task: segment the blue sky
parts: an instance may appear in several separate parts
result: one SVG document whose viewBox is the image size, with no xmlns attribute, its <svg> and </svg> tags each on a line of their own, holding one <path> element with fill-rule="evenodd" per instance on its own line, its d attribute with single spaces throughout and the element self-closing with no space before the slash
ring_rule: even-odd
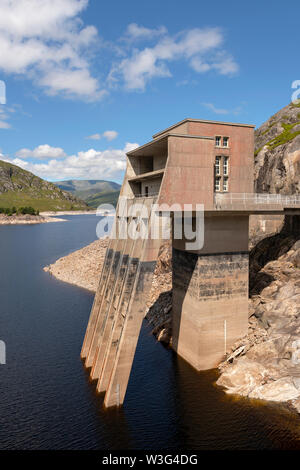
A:
<svg viewBox="0 0 300 470">
<path fill-rule="evenodd" d="M 6 83 L 6 104 L 0 105 L 0 158 L 13 162 L 48 180 L 76 178 L 111 179 L 121 183 L 125 166 L 125 152 L 151 139 L 152 134 L 186 117 L 252 123 L 258 126 L 274 113 L 291 101 L 291 83 L 300 78 L 299 57 L 300 31 L 299 24 L 300 2 L 264 1 L 241 2 L 237 1 L 219 1 L 209 2 L 200 0 L 143 2 L 134 0 L 105 2 L 98 0 L 0 0 L 0 79 Z"/>
</svg>

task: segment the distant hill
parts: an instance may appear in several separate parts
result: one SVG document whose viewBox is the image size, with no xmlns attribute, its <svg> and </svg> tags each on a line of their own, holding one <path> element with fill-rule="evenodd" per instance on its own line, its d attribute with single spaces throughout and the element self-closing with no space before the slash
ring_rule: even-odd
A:
<svg viewBox="0 0 300 470">
<path fill-rule="evenodd" d="M 86 202 L 90 207 L 94 208 L 98 208 L 99 205 L 104 204 L 110 204 L 116 207 L 118 200 L 120 192 L 119 189 L 118 191 L 114 191 L 103 193 L 98 193 L 87 198 Z"/>
<path fill-rule="evenodd" d="M 65 181 L 59 181 L 55 183 L 61 190 L 67 191 L 85 201 L 90 207 L 97 208 L 100 204 L 107 203 L 111 204 L 116 205 L 120 191 L 121 185 L 112 181 L 98 180 L 69 180 Z"/>
<path fill-rule="evenodd" d="M 59 181 L 54 183 L 61 189 L 70 192 L 74 195 L 84 200 L 85 200 L 91 196 L 100 193 L 117 191 L 120 190 L 121 186 L 113 181 L 97 180 L 68 180 L 66 181 Z"/>
<path fill-rule="evenodd" d="M 63 191 L 52 183 L 48 182 L 17 166 L 0 160 L 0 207 L 6 208 L 30 206 L 37 210 L 44 211 L 49 210 L 53 211 L 60 210 L 84 210 L 88 208 L 87 204 L 83 201 L 78 199 L 68 192 Z"/>
</svg>

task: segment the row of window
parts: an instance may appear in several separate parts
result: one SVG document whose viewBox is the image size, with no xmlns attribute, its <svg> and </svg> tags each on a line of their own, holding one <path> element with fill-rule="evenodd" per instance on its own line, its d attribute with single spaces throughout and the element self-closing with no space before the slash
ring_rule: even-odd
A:
<svg viewBox="0 0 300 470">
<path fill-rule="evenodd" d="M 229 157 L 225 156 L 218 156 L 216 157 L 215 166 L 215 175 L 218 176 L 225 175 L 223 176 L 228 176 L 229 172 Z"/>
<path fill-rule="evenodd" d="M 215 189 L 214 187 L 215 192 L 227 192 L 229 188 L 228 181 L 228 177 L 220 178 L 222 177 L 215 177 Z"/>
<path fill-rule="evenodd" d="M 229 171 L 229 157 L 227 156 L 216 156 L 215 163 L 214 187 L 215 192 L 227 192 L 229 189 L 229 183 L 228 179 Z"/>
<path fill-rule="evenodd" d="M 218 147 L 229 147 L 229 137 L 225 137 L 217 136 L 215 138 L 215 146 Z"/>
</svg>

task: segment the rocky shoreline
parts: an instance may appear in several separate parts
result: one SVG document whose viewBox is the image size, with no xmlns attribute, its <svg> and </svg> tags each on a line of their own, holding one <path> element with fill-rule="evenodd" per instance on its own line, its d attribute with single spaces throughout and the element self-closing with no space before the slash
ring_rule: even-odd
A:
<svg viewBox="0 0 300 470">
<path fill-rule="evenodd" d="M 96 215 L 96 210 L 92 209 L 90 210 L 79 210 L 59 211 L 46 211 L 40 212 L 40 215 L 44 217 L 62 216 L 67 215 Z"/>
<path fill-rule="evenodd" d="M 57 260 L 56 262 L 48 266 L 44 267 L 44 271 L 62 281 L 88 290 L 94 293 L 96 292 L 108 242 L 108 238 L 103 238 L 96 241 L 85 247 Z M 171 299 L 172 280 L 171 257 L 171 250 L 170 245 L 167 241 L 161 248 L 153 279 L 152 287 L 145 310 L 146 317 L 153 328 L 153 332 L 159 341 L 169 344 L 171 339 L 171 308 L 172 304 Z"/>
<path fill-rule="evenodd" d="M 97 288 L 106 250 L 108 245 L 108 238 L 103 238 L 96 241 L 85 247 L 57 260 L 54 264 L 44 267 L 44 271 L 48 272 L 56 278 L 62 281 L 88 290 L 95 293 Z"/>
<path fill-rule="evenodd" d="M 2 214 L 0 214 L 0 225 L 31 225 L 35 224 L 61 222 L 65 222 L 65 219 L 61 219 L 56 217 L 49 217 L 41 215 L 35 216 L 27 214 L 25 215 L 15 215 L 9 216 Z"/>
</svg>

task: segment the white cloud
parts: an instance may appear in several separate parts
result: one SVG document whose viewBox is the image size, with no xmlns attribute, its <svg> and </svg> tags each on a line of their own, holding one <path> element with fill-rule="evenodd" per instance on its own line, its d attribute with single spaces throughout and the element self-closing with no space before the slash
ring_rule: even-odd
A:
<svg viewBox="0 0 300 470">
<path fill-rule="evenodd" d="M 95 140 L 99 140 L 101 139 L 101 135 L 98 133 L 91 135 L 87 137 L 86 138 L 86 139 Z"/>
<path fill-rule="evenodd" d="M 94 149 L 90 149 L 86 151 L 79 152 L 75 155 L 68 156 L 63 159 L 58 159 L 54 158 L 46 162 L 36 163 L 23 160 L 22 153 L 20 158 L 20 152 L 17 152 L 17 158 L 7 160 L 14 164 L 19 166 L 43 178 L 51 180 L 58 180 L 71 178 L 94 179 L 122 179 L 126 166 L 125 153 L 139 146 L 135 143 L 126 143 L 123 149 L 111 149 L 102 151 L 98 151 Z"/>
<path fill-rule="evenodd" d="M 238 65 L 230 55 L 223 48 L 224 39 L 222 31 L 218 28 L 208 28 L 202 29 L 197 28 L 190 30 L 181 32 L 174 36 L 166 35 L 165 30 L 161 32 L 162 36 L 153 47 L 147 47 L 140 49 L 135 48 L 131 51 L 127 52 L 127 56 L 118 63 L 114 64 L 110 72 L 108 79 L 112 85 L 118 82 L 123 82 L 127 90 L 139 90 L 143 91 L 150 80 L 155 77 L 169 77 L 172 75 L 168 65 L 171 61 L 186 61 L 193 70 L 198 73 L 203 73 L 212 70 L 223 75 L 232 75 L 238 71 Z M 132 34 L 141 35 L 148 36 L 147 29 L 134 24 L 128 27 L 132 29 Z"/>
<path fill-rule="evenodd" d="M 19 150 L 16 154 L 16 156 L 22 159 L 31 158 L 35 158 L 40 160 L 43 159 L 47 159 L 54 158 L 54 159 L 66 157 L 66 155 L 63 149 L 61 148 L 56 147 L 52 147 L 47 144 L 43 145 L 41 145 L 32 150 L 24 148 Z"/>
<path fill-rule="evenodd" d="M 151 39 L 157 36 L 160 36 L 167 33 L 167 29 L 163 26 L 161 26 L 156 29 L 147 28 L 139 25 L 135 23 L 130 23 L 132 24 L 129 24 L 126 31 L 126 35 L 128 39 L 132 40 L 143 39 L 148 38 L 146 39 Z"/>
<path fill-rule="evenodd" d="M 6 121 L 8 121 L 10 117 L 10 114 L 14 112 L 15 111 L 12 107 L 4 106 L 0 106 L 0 129 L 10 129 L 11 127 L 10 123 Z"/>
<path fill-rule="evenodd" d="M 217 114 L 230 114 L 237 115 L 241 113 L 244 107 L 240 106 L 235 107 L 237 108 L 231 109 L 220 108 L 216 107 L 213 103 L 202 103 L 203 105 L 214 113 Z"/>
<path fill-rule="evenodd" d="M 108 130 L 100 134 L 98 133 L 91 135 L 85 138 L 92 140 L 100 140 L 103 136 L 106 140 L 111 141 L 118 137 L 118 132 L 113 130 Z"/>
<path fill-rule="evenodd" d="M 87 99 L 100 99 L 103 95 L 105 90 L 100 90 L 97 79 L 91 76 L 88 52 L 96 42 L 97 36 L 97 29 L 92 26 L 84 27 L 78 15 L 88 6 L 88 0 L 0 0 L 0 70 L 10 74 L 23 74 L 35 81 L 51 95 L 62 93 L 67 96 L 75 96 Z"/>
<path fill-rule="evenodd" d="M 0 129 L 10 129 L 11 126 L 8 122 L 4 121 L 0 121 Z"/>
<path fill-rule="evenodd" d="M 22 75 L 44 89 L 48 95 L 62 95 L 66 97 L 77 97 L 89 101 L 101 99 L 108 93 L 106 87 L 121 83 L 126 90 L 144 90 L 149 81 L 158 77 L 171 77 L 170 62 L 185 62 L 196 74 L 211 71 L 223 75 L 232 75 L 238 71 L 238 66 L 233 57 L 223 49 L 224 35 L 220 28 L 196 28 L 183 31 L 171 36 L 165 26 L 150 28 L 134 23 L 129 24 L 123 36 L 115 44 L 100 40 L 96 27 L 84 24 L 80 16 L 89 4 L 89 0 L 0 0 L 0 71 L 7 74 Z M 116 54 L 116 61 L 109 65 L 110 72 L 101 86 L 98 77 L 91 74 L 92 58 L 99 44 L 110 52 Z M 135 46 L 139 41 L 144 45 L 139 48 Z M 108 66 L 99 62 L 98 66 Z"/>
<path fill-rule="evenodd" d="M 111 141 L 117 138 L 118 134 L 119 133 L 113 130 L 108 130 L 103 133 L 103 137 L 107 139 L 109 141 Z"/>
<path fill-rule="evenodd" d="M 212 111 L 216 114 L 228 114 L 229 112 L 229 110 L 222 108 L 218 108 L 212 103 L 203 103 L 203 105 Z"/>
</svg>

